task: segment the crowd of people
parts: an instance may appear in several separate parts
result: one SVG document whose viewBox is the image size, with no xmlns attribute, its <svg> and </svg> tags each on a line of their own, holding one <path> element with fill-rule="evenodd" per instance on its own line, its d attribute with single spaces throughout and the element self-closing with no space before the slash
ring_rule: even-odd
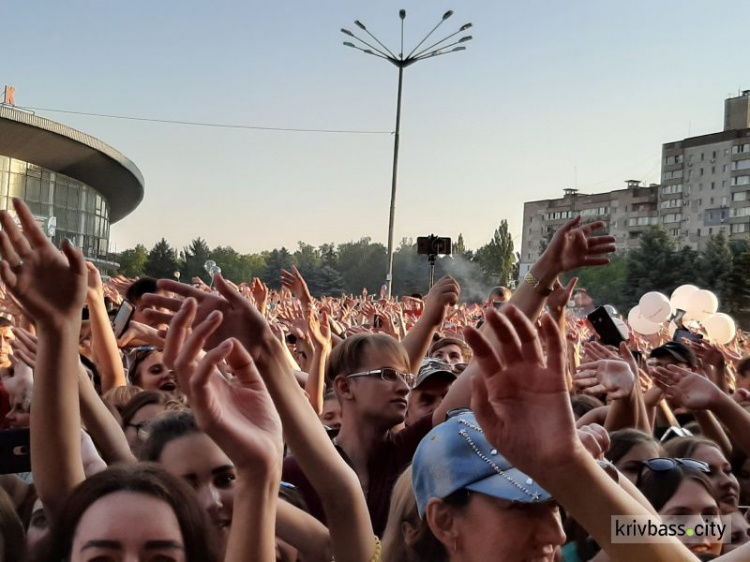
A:
<svg viewBox="0 0 750 562">
<path fill-rule="evenodd" d="M 603 225 L 574 219 L 561 228 L 514 292 L 499 286 L 482 303 L 462 303 L 459 283 L 447 276 L 422 296 L 334 295 L 314 299 L 298 270 L 283 273 L 280 292 L 271 290 L 260 280 L 238 286 L 216 274 L 209 285 L 197 278 L 191 283 L 146 278 L 106 280 L 69 242 L 54 248 L 22 201 L 14 201 L 16 218 L 0 210 L 0 301 L 0 466 L 0 560 L 60 562 L 369 561 L 400 562 L 750 560 L 750 354 L 740 336 L 727 346 L 699 337 L 674 341 L 664 332 L 645 338 L 634 335 L 616 347 L 600 342 L 592 325 L 569 311 L 577 281 L 564 276 L 582 268 L 607 266 L 615 238 L 596 233 Z M 727 532 L 699 537 L 685 533 L 650 539 L 619 540 L 615 520 L 664 525 L 678 517 L 690 522 L 728 522 Z M 128 323 L 112 322 L 119 309 L 133 305 Z"/>
</svg>

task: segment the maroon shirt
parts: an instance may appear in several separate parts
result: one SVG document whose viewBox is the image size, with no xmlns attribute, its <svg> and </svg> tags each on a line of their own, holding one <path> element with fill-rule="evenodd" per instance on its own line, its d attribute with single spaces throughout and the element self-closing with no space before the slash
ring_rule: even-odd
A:
<svg viewBox="0 0 750 562">
<path fill-rule="evenodd" d="M 424 417 L 416 423 L 397 433 L 389 432 L 387 440 L 373 452 L 368 464 L 369 486 L 366 496 L 367 505 L 375 534 L 381 538 L 386 526 L 392 491 L 397 479 L 411 462 L 415 451 L 422 438 L 432 429 L 432 414 Z M 325 515 L 320 500 L 294 458 L 290 456 L 284 460 L 283 467 L 282 480 L 296 486 L 304 498 L 312 515 L 325 524 Z M 351 466 L 351 461 L 340 447 L 335 446 L 344 460 Z"/>
</svg>

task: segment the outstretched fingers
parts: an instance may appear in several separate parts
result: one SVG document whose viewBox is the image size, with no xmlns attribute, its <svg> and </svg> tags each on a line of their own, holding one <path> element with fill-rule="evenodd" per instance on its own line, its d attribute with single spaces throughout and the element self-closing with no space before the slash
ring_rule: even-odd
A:
<svg viewBox="0 0 750 562">
<path fill-rule="evenodd" d="M 187 298 L 184 302 L 182 307 L 172 319 L 167 332 L 163 352 L 163 360 L 165 365 L 170 369 L 175 370 L 175 364 L 178 356 L 188 336 L 195 317 L 197 306 L 196 301 L 191 298 Z"/>
</svg>

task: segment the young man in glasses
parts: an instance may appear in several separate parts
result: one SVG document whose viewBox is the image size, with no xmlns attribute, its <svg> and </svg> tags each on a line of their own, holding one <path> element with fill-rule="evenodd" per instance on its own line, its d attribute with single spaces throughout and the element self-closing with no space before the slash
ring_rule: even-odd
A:
<svg viewBox="0 0 750 562">
<path fill-rule="evenodd" d="M 419 441 L 432 429 L 432 418 L 429 414 L 400 432 L 393 429 L 403 424 L 407 412 L 409 392 L 415 378 L 410 371 L 410 360 L 404 347 L 390 336 L 375 334 L 363 334 L 349 338 L 335 348 L 331 355 L 327 374 L 333 381 L 333 387 L 341 406 L 342 417 L 340 430 L 334 441 L 338 451 L 357 473 L 365 494 L 375 533 L 382 536 L 386 523 L 392 489 L 397 478 L 410 462 Z M 322 505 L 293 457 L 289 457 L 284 464 L 283 480 L 297 486 L 304 497 L 313 515 L 323 520 Z"/>
</svg>

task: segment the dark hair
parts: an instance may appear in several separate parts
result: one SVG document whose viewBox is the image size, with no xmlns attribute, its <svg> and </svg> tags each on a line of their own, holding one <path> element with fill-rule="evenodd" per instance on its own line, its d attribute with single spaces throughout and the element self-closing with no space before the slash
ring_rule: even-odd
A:
<svg viewBox="0 0 750 562">
<path fill-rule="evenodd" d="M 134 305 L 137 305 L 143 294 L 150 293 L 156 293 L 158 289 L 157 280 L 151 277 L 142 277 L 131 284 L 128 288 L 125 295 L 125 299 Z"/>
<path fill-rule="evenodd" d="M 8 494 L 4 489 L 0 488 L 0 535 L 2 538 L 2 560 L 15 561 L 21 562 L 26 559 L 26 545 L 24 529 L 23 525 L 17 513 L 13 502 Z"/>
<path fill-rule="evenodd" d="M 506 301 L 510 300 L 512 294 L 510 290 L 506 287 L 503 286 L 493 287 L 489 293 L 488 300 L 490 300 L 494 297 L 500 297 Z"/>
<path fill-rule="evenodd" d="M 389 351 L 402 360 L 405 366 L 410 366 L 410 360 L 404 347 L 396 340 L 388 335 L 380 334 L 359 334 L 348 338 L 334 348 L 329 358 L 326 372 L 332 381 L 338 376 L 354 373 L 361 365 L 365 355 L 369 349 Z"/>
<path fill-rule="evenodd" d="M 13 321 L 3 316 L 0 316 L 0 328 L 10 327 L 14 327 L 14 325 Z"/>
<path fill-rule="evenodd" d="M 142 446 L 139 452 L 140 459 L 146 461 L 159 462 L 162 453 L 167 444 L 174 440 L 193 433 L 200 433 L 201 431 L 197 426 L 194 416 L 190 411 L 173 412 L 159 418 L 149 425 L 149 437 Z"/>
<path fill-rule="evenodd" d="M 91 375 L 91 379 L 97 394 L 101 395 L 102 391 L 101 376 L 99 370 L 94 362 L 86 356 L 81 354 L 80 356 L 80 360 L 83 366 L 90 371 Z"/>
<path fill-rule="evenodd" d="M 604 457 L 613 463 L 617 463 L 621 459 L 627 455 L 633 447 L 647 443 L 653 444 L 659 446 L 659 443 L 650 435 L 644 432 L 630 428 L 620 430 L 610 433 L 610 446 Z"/>
<path fill-rule="evenodd" d="M 132 385 L 140 386 L 141 380 L 141 375 L 139 374 L 139 370 L 143 362 L 150 357 L 153 353 L 163 351 L 155 348 L 148 349 L 137 350 L 134 355 L 133 361 L 128 371 L 128 377 Z"/>
<path fill-rule="evenodd" d="M 130 399 L 122 409 L 121 415 L 122 419 L 122 427 L 125 428 L 130 422 L 138 411 L 145 406 L 154 404 L 159 405 L 165 405 L 173 398 L 168 394 L 161 391 L 141 391 Z"/>
<path fill-rule="evenodd" d="M 573 411 L 576 418 L 577 419 L 594 409 L 604 406 L 603 402 L 595 397 L 586 395 L 577 394 L 571 396 L 570 400 Z"/>
<path fill-rule="evenodd" d="M 417 559 L 432 562 L 448 562 L 450 558 L 448 551 L 445 546 L 436 538 L 429 525 L 426 514 L 420 521 L 415 540 L 411 550 L 417 555 Z M 466 507 L 470 501 L 471 495 L 467 490 L 463 489 L 455 492 L 440 501 L 452 507 L 460 510 Z"/>
<path fill-rule="evenodd" d="M 711 483 L 706 474 L 678 463 L 674 468 L 666 471 L 654 471 L 644 467 L 638 488 L 649 501 L 654 509 L 659 512 L 674 495 L 686 479 L 693 480 L 704 486 L 710 495 L 715 498 L 715 492 Z"/>
<path fill-rule="evenodd" d="M 157 465 L 138 463 L 107 468 L 86 480 L 77 487 L 63 505 L 52 524 L 49 536 L 40 552 L 39 562 L 59 562 L 70 557 L 74 535 L 81 519 L 89 508 L 100 499 L 116 492 L 128 492 L 150 496 L 166 502 L 172 509 L 178 521 L 185 546 L 187 562 L 219 562 L 217 537 L 209 521 L 207 513 L 201 506 L 195 494 L 189 486 L 178 478 L 169 474 Z M 117 522 L 121 525 L 127 522 Z"/>
</svg>

